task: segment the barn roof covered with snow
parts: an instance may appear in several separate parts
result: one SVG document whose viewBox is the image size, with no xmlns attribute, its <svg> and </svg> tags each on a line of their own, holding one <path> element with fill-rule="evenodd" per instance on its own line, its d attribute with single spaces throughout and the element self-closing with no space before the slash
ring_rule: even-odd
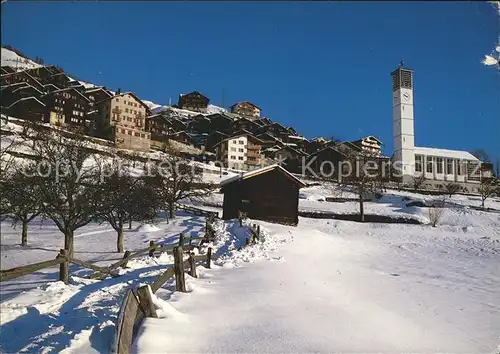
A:
<svg viewBox="0 0 500 354">
<path fill-rule="evenodd" d="M 306 186 L 306 184 L 293 175 L 285 169 L 277 164 L 272 165 L 253 170 L 231 177 L 220 182 L 220 187 L 239 181 L 249 179 L 274 170 L 278 170 L 295 183 L 301 188 Z"/>
</svg>

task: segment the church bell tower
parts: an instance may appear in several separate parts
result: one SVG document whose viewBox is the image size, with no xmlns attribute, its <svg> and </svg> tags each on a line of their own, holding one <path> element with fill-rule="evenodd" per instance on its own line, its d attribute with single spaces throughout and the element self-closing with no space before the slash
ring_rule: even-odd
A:
<svg viewBox="0 0 500 354">
<path fill-rule="evenodd" d="M 394 167 L 399 170 L 397 173 L 401 176 L 403 183 L 411 183 L 414 175 L 415 156 L 414 149 L 414 127 L 413 70 L 408 68 L 403 67 L 403 62 L 399 67 L 391 73 L 392 79 L 393 105 L 393 140 L 394 150 L 393 159 Z"/>
</svg>

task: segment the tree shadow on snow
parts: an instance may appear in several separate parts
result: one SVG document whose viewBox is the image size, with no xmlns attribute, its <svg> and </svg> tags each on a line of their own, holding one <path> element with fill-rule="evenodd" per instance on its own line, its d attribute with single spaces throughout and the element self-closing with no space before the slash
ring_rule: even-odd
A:
<svg viewBox="0 0 500 354">
<path fill-rule="evenodd" d="M 156 279 L 157 274 L 148 276 L 139 277 L 140 274 L 164 269 L 170 265 L 158 265 L 134 270 L 115 278 L 110 278 L 81 286 L 76 293 L 67 300 L 58 310 L 42 315 L 39 310 L 34 307 L 29 307 L 26 314 L 2 325 L 1 330 L 2 339 L 1 349 L 5 352 L 11 353 L 18 352 L 24 348 L 30 353 L 39 353 L 43 349 L 52 352 L 58 352 L 67 347 L 72 339 L 83 330 L 92 329 L 90 340 L 91 346 L 99 352 L 104 353 L 109 352 L 115 329 L 113 325 L 98 326 L 109 320 L 115 322 L 118 315 L 117 311 L 126 291 L 130 286 L 135 287 L 142 283 L 150 283 Z M 85 301 L 95 299 L 96 303 L 87 305 Z M 120 284 L 124 285 L 117 289 L 112 287 Z M 11 340 L 4 340 L 11 337 Z"/>
</svg>

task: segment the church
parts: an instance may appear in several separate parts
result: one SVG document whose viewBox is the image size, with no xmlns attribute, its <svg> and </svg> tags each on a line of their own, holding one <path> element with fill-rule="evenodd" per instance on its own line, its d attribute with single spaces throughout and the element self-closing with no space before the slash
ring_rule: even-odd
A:
<svg viewBox="0 0 500 354">
<path fill-rule="evenodd" d="M 445 185 L 451 182 L 461 185 L 464 192 L 477 193 L 481 178 L 481 161 L 468 152 L 464 151 L 415 146 L 414 115 L 414 73 L 412 69 L 406 68 L 402 64 L 391 73 L 392 78 L 393 106 L 393 140 L 394 152 L 392 158 L 393 166 L 398 169 L 403 184 L 413 185 L 414 178 L 423 176 L 425 180 L 422 186 L 428 189 L 442 190 Z"/>
</svg>

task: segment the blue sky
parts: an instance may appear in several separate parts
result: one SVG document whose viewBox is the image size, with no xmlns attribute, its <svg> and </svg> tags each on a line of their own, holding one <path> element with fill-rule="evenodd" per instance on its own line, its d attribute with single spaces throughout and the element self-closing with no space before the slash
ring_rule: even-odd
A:
<svg viewBox="0 0 500 354">
<path fill-rule="evenodd" d="M 375 135 L 383 141 L 385 154 L 392 154 L 392 98 L 390 73 L 401 60 L 415 71 L 415 113 L 416 145 L 465 150 L 484 148 L 493 155 L 500 156 L 500 75 L 494 68 L 482 66 L 480 60 L 493 49 L 500 29 L 495 11 L 490 4 L 479 2 L 143 2 L 40 2 L 2 3 L 2 45 L 9 44 L 31 57 L 40 56 L 48 63 L 60 65 L 79 78 L 114 89 L 131 90 L 142 98 L 165 104 L 171 96 L 175 103 L 179 94 L 197 90 L 210 97 L 213 104 L 227 106 L 241 100 L 249 100 L 263 108 L 263 114 L 286 125 L 290 125 L 307 137 L 334 135 L 343 140 L 353 140 L 365 135 Z"/>
</svg>

